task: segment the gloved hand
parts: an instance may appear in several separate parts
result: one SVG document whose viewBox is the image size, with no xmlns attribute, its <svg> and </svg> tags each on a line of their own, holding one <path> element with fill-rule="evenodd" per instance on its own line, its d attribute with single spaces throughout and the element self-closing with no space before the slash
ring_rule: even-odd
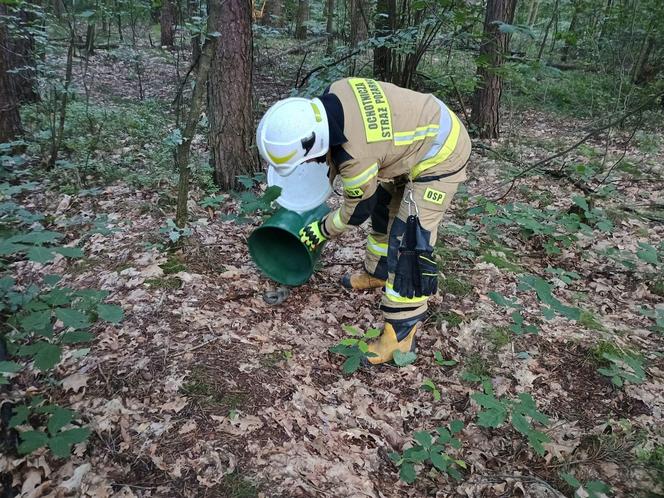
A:
<svg viewBox="0 0 664 498">
<path fill-rule="evenodd" d="M 299 232 L 300 241 L 312 252 L 315 251 L 318 246 L 328 239 L 323 235 L 321 228 L 321 221 L 315 221 L 302 228 Z"/>
<path fill-rule="evenodd" d="M 418 260 L 421 278 L 421 295 L 427 296 L 436 294 L 438 287 L 438 269 L 435 261 L 432 252 L 424 252 L 418 254 Z"/>
</svg>

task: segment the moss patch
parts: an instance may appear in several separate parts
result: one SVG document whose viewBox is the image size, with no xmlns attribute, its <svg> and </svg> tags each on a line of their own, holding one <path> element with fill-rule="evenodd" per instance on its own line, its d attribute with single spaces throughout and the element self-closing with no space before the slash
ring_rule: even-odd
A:
<svg viewBox="0 0 664 498">
<path fill-rule="evenodd" d="M 440 280 L 439 283 L 439 288 L 442 292 L 452 294 L 461 297 L 467 296 L 472 292 L 473 288 L 472 284 L 462 279 L 455 276 L 450 276 Z"/>
</svg>

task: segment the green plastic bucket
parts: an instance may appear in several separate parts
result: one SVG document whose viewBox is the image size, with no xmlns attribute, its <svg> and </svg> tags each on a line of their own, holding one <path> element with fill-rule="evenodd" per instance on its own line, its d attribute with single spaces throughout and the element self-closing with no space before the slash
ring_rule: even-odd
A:
<svg viewBox="0 0 664 498">
<path fill-rule="evenodd" d="M 327 205 L 323 204 L 314 209 L 300 214 L 281 208 L 261 225 L 253 231 L 248 240 L 249 251 L 253 260 L 263 273 L 273 280 L 284 285 L 296 286 L 306 283 L 314 272 L 315 265 L 319 257 L 324 244 L 320 245 L 315 251 L 309 251 L 305 245 L 300 241 L 299 234 L 300 229 L 312 222 L 321 218 L 329 212 Z"/>
</svg>

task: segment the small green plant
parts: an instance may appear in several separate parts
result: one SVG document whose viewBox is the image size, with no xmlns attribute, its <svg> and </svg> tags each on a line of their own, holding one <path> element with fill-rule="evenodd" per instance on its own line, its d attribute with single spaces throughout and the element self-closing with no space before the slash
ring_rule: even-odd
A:
<svg viewBox="0 0 664 498">
<path fill-rule="evenodd" d="M 475 353 L 468 356 L 464 362 L 465 368 L 461 375 L 461 380 L 468 382 L 483 382 L 491 376 L 487 361 L 480 355 Z"/>
<path fill-rule="evenodd" d="M 88 330 L 98 320 L 119 324 L 123 317 L 123 310 L 119 306 L 103 303 L 110 292 L 90 289 L 77 290 L 55 286 L 59 280 L 58 275 L 48 275 L 44 277 L 46 288 L 40 289 L 34 285 L 26 292 L 19 290 L 11 277 L 0 278 L 0 313 L 11 313 L 6 322 L 12 329 L 3 335 L 10 355 L 32 361 L 34 368 L 43 371 L 50 370 L 60 362 L 63 348 L 67 346 L 93 341 L 94 335 Z M 7 374 L 15 374 L 23 368 L 20 364 L 12 361 L 5 361 L 0 364 L 0 383 L 7 383 Z"/>
<path fill-rule="evenodd" d="M 579 318 L 578 323 L 582 326 L 590 330 L 602 331 L 606 329 L 598 320 L 593 313 L 583 309 Z"/>
<path fill-rule="evenodd" d="M 508 420 L 515 430 L 525 436 L 537 454 L 543 455 L 545 451 L 542 444 L 550 441 L 549 437 L 544 433 L 536 429 L 534 423 L 536 422 L 546 427 L 549 423 L 548 417 L 537 410 L 535 402 L 531 395 L 527 393 L 519 393 L 517 399 L 501 398 L 496 398 L 490 383 L 484 383 L 484 393 L 472 393 L 470 397 L 479 404 L 481 409 L 478 415 L 478 425 L 483 427 L 496 428 L 500 427 Z"/>
<path fill-rule="evenodd" d="M 643 361 L 641 358 L 624 353 L 617 355 L 618 354 L 603 353 L 602 358 L 610 363 L 606 368 L 598 368 L 598 372 L 603 375 L 610 378 L 612 383 L 618 387 L 622 387 L 626 381 L 635 384 L 639 384 L 645 381 L 645 371 L 643 365 Z"/>
<path fill-rule="evenodd" d="M 175 274 L 186 270 L 186 266 L 181 258 L 178 254 L 172 254 L 168 257 L 167 261 L 160 265 L 159 266 L 163 271 L 165 275 Z"/>
<path fill-rule="evenodd" d="M 446 313 L 437 313 L 435 316 L 436 322 L 439 323 L 446 322 L 450 328 L 454 328 L 459 326 L 463 321 L 463 317 L 460 315 L 451 311 Z"/>
<path fill-rule="evenodd" d="M 415 482 L 418 473 L 416 466 L 430 465 L 437 470 L 452 477 L 456 480 L 460 480 L 462 476 L 458 468 L 465 469 L 466 465 L 463 460 L 453 458 L 446 453 L 448 446 L 458 450 L 462 445 L 459 439 L 454 436 L 463 431 L 464 423 L 459 420 L 455 420 L 445 427 L 438 427 L 435 434 L 425 431 L 420 431 L 413 434 L 414 445 L 410 448 L 406 449 L 402 454 L 394 452 L 389 455 L 394 464 L 400 469 L 399 476 L 401 480 L 409 484 Z"/>
<path fill-rule="evenodd" d="M 432 380 L 427 378 L 423 382 L 421 389 L 423 389 L 432 393 L 433 395 L 434 401 L 440 401 L 441 397 L 441 394 Z"/>
<path fill-rule="evenodd" d="M 214 195 L 208 196 L 203 199 L 199 203 L 201 207 L 210 209 L 215 210 L 219 209 L 222 203 L 225 202 L 228 196 L 224 194 L 220 194 L 218 195 Z"/>
<path fill-rule="evenodd" d="M 91 432 L 88 428 L 74 426 L 73 421 L 77 414 L 73 411 L 53 404 L 46 403 L 42 397 L 35 397 L 28 404 L 15 406 L 13 411 L 13 415 L 9 422 L 9 427 L 18 429 L 21 442 L 18 447 L 19 454 L 24 455 L 43 447 L 48 447 L 55 456 L 62 458 L 66 458 L 70 456 L 72 445 L 86 441 Z M 35 429 L 33 423 L 29 423 L 28 418 L 32 421 L 37 420 L 43 421 L 44 429 Z M 31 429 L 28 430 L 19 430 L 23 427 Z"/>
<path fill-rule="evenodd" d="M 173 219 L 167 219 L 166 224 L 159 229 L 159 232 L 167 235 L 171 243 L 176 243 L 183 238 L 188 237 L 193 233 L 192 229 L 188 227 L 181 228 L 177 226 Z"/>
<path fill-rule="evenodd" d="M 493 347 L 494 350 L 498 351 L 511 342 L 512 338 L 510 333 L 510 329 L 503 327 L 493 327 L 487 331 L 486 336 L 489 341 Z"/>
<path fill-rule="evenodd" d="M 437 365 L 442 366 L 453 366 L 457 364 L 458 363 L 457 361 L 452 359 L 448 360 L 446 360 L 443 356 L 441 352 L 437 351 L 434 354 L 434 360 Z"/>
<path fill-rule="evenodd" d="M 348 338 L 344 339 L 334 346 L 330 348 L 331 352 L 347 357 L 342 366 L 342 371 L 346 374 L 352 374 L 358 369 L 366 359 L 377 355 L 368 351 L 368 345 L 366 341 L 372 339 L 379 337 L 381 333 L 381 329 L 371 328 L 364 333 L 352 326 L 345 325 L 342 327 L 347 334 L 360 338 Z"/>
<path fill-rule="evenodd" d="M 468 282 L 460 278 L 453 276 L 449 276 L 444 278 L 440 279 L 439 287 L 442 292 L 452 294 L 459 297 L 464 297 L 470 294 L 473 290 L 473 286 Z"/>
<path fill-rule="evenodd" d="M 664 297 L 664 278 L 659 278 L 661 279 L 656 279 L 652 281 L 648 284 L 650 292 L 660 297 Z"/>
<path fill-rule="evenodd" d="M 655 323 L 650 329 L 660 334 L 664 334 L 664 308 L 660 307 L 654 308 L 649 308 L 643 305 L 639 310 L 640 314 L 651 319 Z"/>
<path fill-rule="evenodd" d="M 603 497 L 611 494 L 611 488 L 602 481 L 593 480 L 583 484 L 570 473 L 564 473 L 560 475 L 565 481 L 568 484 L 574 489 L 574 498 L 603 498 Z"/>
<path fill-rule="evenodd" d="M 664 446 L 660 445 L 654 445 L 650 450 L 641 449 L 637 451 L 637 458 L 644 466 L 646 470 L 652 477 L 655 482 L 660 485 L 664 485 Z"/>
</svg>

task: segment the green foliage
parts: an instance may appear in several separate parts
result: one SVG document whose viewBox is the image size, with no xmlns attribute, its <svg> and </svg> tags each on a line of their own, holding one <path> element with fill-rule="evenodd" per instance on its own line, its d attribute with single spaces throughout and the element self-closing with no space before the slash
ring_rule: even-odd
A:
<svg viewBox="0 0 664 498">
<path fill-rule="evenodd" d="M 651 476 L 656 484 L 660 485 L 664 485 L 664 446 L 660 444 L 656 444 L 650 449 L 639 449 L 637 452 L 637 458 L 644 466 L 646 470 Z"/>
<path fill-rule="evenodd" d="M 508 421 L 516 431 L 524 435 L 537 454 L 541 456 L 546 452 L 542 444 L 550 441 L 549 437 L 544 433 L 536 429 L 534 424 L 538 423 L 546 428 L 549 423 L 548 417 L 537 410 L 535 402 L 531 395 L 527 393 L 519 393 L 516 400 L 505 397 L 496 398 L 490 383 L 484 383 L 484 393 L 472 393 L 470 397 L 479 404 L 481 409 L 478 415 L 478 425 L 483 427 L 496 428 L 500 427 Z"/>
<path fill-rule="evenodd" d="M 381 329 L 370 328 L 364 333 L 352 326 L 344 325 L 343 328 L 346 333 L 352 336 L 359 337 L 359 339 L 353 338 L 348 338 L 344 339 L 334 346 L 330 348 L 331 352 L 347 357 L 342 366 L 342 371 L 346 374 L 352 374 L 369 358 L 377 356 L 376 354 L 368 351 L 368 347 L 367 340 L 378 338 L 381 333 Z"/>
<path fill-rule="evenodd" d="M 569 485 L 574 489 L 574 498 L 602 498 L 603 496 L 612 494 L 611 492 L 611 488 L 602 481 L 593 480 L 583 484 L 570 473 L 562 473 L 561 476 L 565 481 Z"/>
<path fill-rule="evenodd" d="M 623 353 L 619 354 L 603 353 L 601 357 L 609 363 L 606 368 L 598 368 L 599 373 L 610 378 L 612 383 L 618 387 L 622 387 L 626 381 L 634 384 L 638 384 L 645 381 L 645 372 L 642 359 L 638 357 Z"/>
<path fill-rule="evenodd" d="M 174 253 L 169 255 L 167 261 L 159 265 L 163 271 L 165 275 L 168 275 L 178 273 L 187 269 L 185 264 L 181 257 L 178 254 Z"/>
<path fill-rule="evenodd" d="M 434 401 L 439 401 L 441 398 L 441 394 L 432 380 L 428 378 L 423 381 L 421 388 L 432 393 L 433 395 Z"/>
<path fill-rule="evenodd" d="M 437 365 L 442 366 L 453 366 L 457 364 L 458 363 L 457 361 L 452 359 L 448 360 L 446 360 L 443 356 L 441 352 L 437 351 L 434 354 L 434 360 Z"/>
<path fill-rule="evenodd" d="M 664 334 L 664 308 L 660 307 L 653 308 L 649 308 L 646 306 L 642 306 L 639 310 L 640 314 L 649 318 L 655 323 L 650 329 L 660 334 Z"/>
<path fill-rule="evenodd" d="M 18 447 L 19 454 L 23 455 L 31 453 L 42 447 L 48 447 L 55 456 L 62 458 L 66 458 L 70 456 L 72 445 L 86 441 L 91 432 L 88 428 L 72 426 L 77 415 L 74 411 L 55 405 L 45 403 L 42 397 L 35 397 L 28 404 L 14 406 L 13 415 L 9 422 L 9 427 L 18 429 L 21 442 Z M 35 419 L 43 422 L 39 427 L 46 427 L 37 431 L 34 424 Z M 21 430 L 24 426 L 27 430 Z M 31 425 L 28 420 L 33 421 Z"/>
<path fill-rule="evenodd" d="M 468 355 L 463 364 L 464 364 L 465 368 L 461 375 L 461 379 L 468 382 L 484 382 L 485 380 L 490 378 L 491 374 L 488 363 L 482 356 L 476 353 Z"/>
<path fill-rule="evenodd" d="M 462 316 L 454 312 L 450 311 L 451 312 L 435 313 L 434 315 L 436 323 L 440 323 L 445 322 L 449 325 L 450 328 L 458 327 L 464 320 Z"/>
<path fill-rule="evenodd" d="M 454 276 L 447 276 L 440 279 L 439 282 L 439 291 L 452 294 L 456 296 L 463 297 L 468 295 L 472 292 L 473 288 L 472 284 L 458 277 Z"/>
<path fill-rule="evenodd" d="M 492 345 L 495 350 L 499 350 L 511 342 L 512 338 L 510 333 L 511 331 L 510 329 L 503 327 L 493 327 L 487 331 L 486 336 L 489 341 Z"/>
<path fill-rule="evenodd" d="M 159 229 L 159 233 L 166 234 L 170 242 L 174 244 L 178 242 L 182 239 L 190 236 L 193 232 L 191 228 L 187 227 L 182 228 L 177 225 L 174 220 L 170 218 L 166 220 L 166 224 Z"/>
<path fill-rule="evenodd" d="M 434 434 L 424 431 L 414 432 L 413 437 L 414 443 L 412 447 L 407 449 L 402 453 L 392 452 L 389 456 L 396 466 L 400 468 L 399 476 L 402 481 L 411 484 L 415 482 L 418 472 L 417 467 L 426 465 L 457 480 L 461 480 L 462 476 L 459 469 L 465 469 L 467 464 L 462 460 L 453 458 L 447 454 L 448 448 L 460 449 L 462 445 L 460 440 L 455 436 L 463 430 L 464 425 L 462 421 L 456 420 L 444 427 L 438 427 Z"/>
</svg>

